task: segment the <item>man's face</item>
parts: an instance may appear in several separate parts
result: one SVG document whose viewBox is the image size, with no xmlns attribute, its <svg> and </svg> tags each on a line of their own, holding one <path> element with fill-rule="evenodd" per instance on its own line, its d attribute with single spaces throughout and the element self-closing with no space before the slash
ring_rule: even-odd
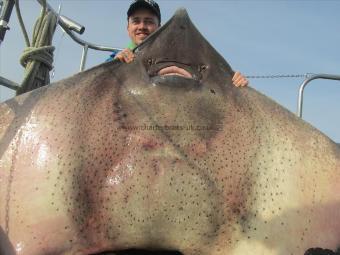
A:
<svg viewBox="0 0 340 255">
<path fill-rule="evenodd" d="M 156 30 L 159 26 L 159 22 L 157 16 L 147 9 L 138 9 L 129 17 L 128 22 L 128 26 L 127 28 L 129 36 L 133 42 L 137 45 L 138 45 L 148 36 Z"/>
</svg>

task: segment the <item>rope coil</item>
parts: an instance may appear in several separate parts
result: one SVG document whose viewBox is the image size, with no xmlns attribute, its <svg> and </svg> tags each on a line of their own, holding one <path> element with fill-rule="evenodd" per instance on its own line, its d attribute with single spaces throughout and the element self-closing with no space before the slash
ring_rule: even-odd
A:
<svg viewBox="0 0 340 255">
<path fill-rule="evenodd" d="M 23 32 L 27 48 L 24 51 L 20 59 L 20 63 L 25 69 L 24 78 L 21 85 L 16 94 L 18 95 L 46 85 L 50 83 L 49 71 L 53 69 L 53 54 L 55 47 L 51 45 L 56 26 L 58 21 L 56 15 L 46 9 L 46 0 L 44 1 L 40 16 L 37 20 L 34 27 L 32 39 L 32 43 L 30 43 L 20 11 L 19 0 L 16 0 L 16 10 L 20 25 Z"/>
<path fill-rule="evenodd" d="M 38 48 L 34 47 L 27 47 L 24 51 L 20 59 L 20 63 L 25 69 L 29 62 L 36 61 L 38 61 L 42 63 L 47 66 L 50 71 L 53 67 L 52 62 L 53 64 L 53 56 L 54 46 L 43 46 Z"/>
</svg>

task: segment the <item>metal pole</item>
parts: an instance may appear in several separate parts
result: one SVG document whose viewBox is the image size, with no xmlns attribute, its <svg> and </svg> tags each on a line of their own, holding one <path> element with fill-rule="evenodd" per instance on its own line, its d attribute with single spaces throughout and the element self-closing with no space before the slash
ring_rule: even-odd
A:
<svg viewBox="0 0 340 255">
<path fill-rule="evenodd" d="M 58 16 L 58 24 L 65 29 L 72 30 L 78 33 L 78 34 L 82 34 L 85 30 L 85 27 L 76 22 L 69 18 L 65 16 L 61 15 L 57 12 L 46 2 L 46 6 L 47 10 L 51 11 L 54 15 Z M 39 4 L 43 6 L 44 5 L 44 1 L 42 0 L 36 0 L 40 3 Z"/>
<path fill-rule="evenodd" d="M 304 89 L 309 82 L 316 79 L 321 79 L 336 80 L 340 80 L 340 76 L 339 75 L 325 74 L 316 74 L 314 75 L 313 75 L 304 80 L 299 89 L 298 104 L 298 108 L 297 113 L 298 117 L 302 118 L 303 96 Z"/>
<path fill-rule="evenodd" d="M 20 86 L 20 85 L 14 82 L 7 79 L 4 79 L 6 78 L 0 76 L 0 85 L 2 85 L 8 88 L 13 90 L 17 90 Z"/>
<path fill-rule="evenodd" d="M 83 46 L 87 45 L 88 48 L 96 50 L 107 51 L 113 52 L 115 51 L 119 51 L 123 50 L 122 48 L 110 47 L 93 44 L 83 40 L 77 37 L 71 30 L 75 31 L 81 34 L 86 29 L 83 26 L 62 15 L 60 17 L 58 14 L 51 6 L 46 3 L 46 7 L 56 15 L 57 15 L 61 18 L 58 19 L 58 23 L 73 40 L 79 44 Z M 36 0 L 42 5 L 43 1 L 44 0 Z M 76 27 L 76 29 L 72 28 Z"/>
<path fill-rule="evenodd" d="M 88 46 L 86 43 L 83 48 L 82 56 L 80 66 L 80 70 L 81 72 L 84 71 L 86 63 L 88 50 Z"/>
<path fill-rule="evenodd" d="M 14 0 L 8 0 L 4 1 L 4 5 L 2 2 L 1 4 L 0 23 L 0 46 L 2 42 L 3 41 L 7 30 L 9 30 L 8 24 L 15 2 Z"/>
</svg>

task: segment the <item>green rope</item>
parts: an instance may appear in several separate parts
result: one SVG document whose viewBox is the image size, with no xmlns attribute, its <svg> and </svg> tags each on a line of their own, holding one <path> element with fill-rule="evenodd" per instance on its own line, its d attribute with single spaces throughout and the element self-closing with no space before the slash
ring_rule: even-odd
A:
<svg viewBox="0 0 340 255">
<path fill-rule="evenodd" d="M 19 0 L 16 0 L 16 9 L 20 25 L 24 35 L 27 47 L 24 51 L 20 59 L 20 63 L 25 69 L 24 78 L 20 87 L 17 91 L 17 95 L 21 94 L 46 85 L 50 83 L 49 71 L 53 68 L 53 52 L 55 47 L 51 45 L 54 32 L 55 32 L 57 21 L 57 17 L 51 12 L 46 10 L 46 0 L 44 1 L 40 16 L 37 20 L 34 27 L 31 45 L 24 25 L 24 23 L 20 11 Z"/>
</svg>

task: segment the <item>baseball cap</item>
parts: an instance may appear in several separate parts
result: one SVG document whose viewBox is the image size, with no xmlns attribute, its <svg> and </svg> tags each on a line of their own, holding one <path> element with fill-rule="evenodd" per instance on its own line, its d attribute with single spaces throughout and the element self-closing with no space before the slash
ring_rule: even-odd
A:
<svg viewBox="0 0 340 255">
<path fill-rule="evenodd" d="M 127 16 L 130 17 L 137 9 L 141 8 L 145 8 L 150 10 L 151 11 L 158 17 L 160 23 L 161 21 L 161 15 L 159 6 L 155 1 L 151 0 L 135 0 L 130 6 L 127 12 Z"/>
</svg>

